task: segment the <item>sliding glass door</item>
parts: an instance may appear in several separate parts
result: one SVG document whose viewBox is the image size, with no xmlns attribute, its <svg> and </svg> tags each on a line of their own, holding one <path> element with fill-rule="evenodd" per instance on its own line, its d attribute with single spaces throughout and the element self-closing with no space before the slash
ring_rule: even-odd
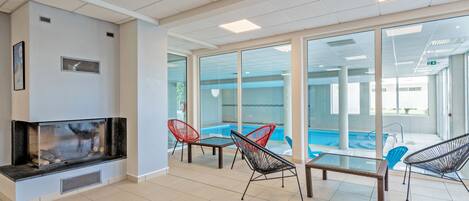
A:
<svg viewBox="0 0 469 201">
<path fill-rule="evenodd" d="M 274 122 L 277 126 L 268 143 L 268 148 L 277 153 L 291 155 L 291 149 L 285 140 L 286 135 L 291 137 L 291 111 L 290 109 L 291 103 L 291 45 L 288 44 L 241 51 L 242 65 L 242 128 L 243 133 L 248 133 L 261 126 Z"/>
<path fill-rule="evenodd" d="M 406 146 L 409 150 L 408 155 L 420 149 L 466 133 L 467 127 L 466 116 L 467 98 L 465 94 L 465 81 L 467 77 L 466 54 L 469 50 L 469 17 L 457 17 L 453 18 L 400 26 L 383 29 L 382 36 L 383 80 L 394 80 L 395 88 L 383 90 L 383 108 L 386 100 L 393 102 L 392 109 L 383 110 L 383 128 L 385 133 L 396 140 L 388 141 L 389 146 L 385 148 L 384 153 L 397 146 Z M 404 164 L 398 164 L 394 169 L 405 169 Z"/>
<path fill-rule="evenodd" d="M 238 108 L 237 93 L 237 65 L 238 53 L 226 53 L 228 54 L 223 54 L 205 57 L 200 57 L 200 90 L 199 94 L 200 98 L 200 121 L 202 137 L 215 136 L 222 136 L 229 137 L 231 129 L 237 130 L 238 119 L 237 106 Z"/>
<path fill-rule="evenodd" d="M 201 132 L 204 137 L 216 135 L 228 137 L 232 129 L 241 131 L 244 135 L 268 123 L 275 123 L 277 127 L 270 139 L 268 146 L 271 150 L 281 154 L 291 154 L 291 149 L 285 141 L 285 136 L 291 136 L 291 119 L 290 104 L 291 100 L 290 91 L 291 47 L 288 43 L 276 46 L 266 47 L 204 57 L 200 57 L 200 118 Z M 242 106 L 238 100 L 238 93 L 242 98 Z M 238 106 L 240 106 L 241 114 L 238 114 Z"/>
<path fill-rule="evenodd" d="M 178 55 L 172 54 L 168 54 L 168 119 L 178 119 L 183 121 L 187 120 L 187 78 L 187 61 L 186 57 Z M 168 143 L 168 148 L 173 148 L 175 144 L 175 140 L 174 136 L 170 133 Z"/>
<path fill-rule="evenodd" d="M 308 122 L 308 141 L 309 157 L 312 158 L 316 152 L 329 152 L 374 157 L 376 152 L 374 107 L 374 80 L 375 76 L 374 55 L 374 32 L 370 31 L 319 39 L 309 40 L 307 44 L 308 78 L 309 113 Z"/>
</svg>

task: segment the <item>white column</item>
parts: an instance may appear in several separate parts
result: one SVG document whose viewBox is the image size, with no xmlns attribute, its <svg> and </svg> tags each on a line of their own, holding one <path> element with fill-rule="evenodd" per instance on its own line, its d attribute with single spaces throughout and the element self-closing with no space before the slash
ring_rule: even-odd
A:
<svg viewBox="0 0 469 201">
<path fill-rule="evenodd" d="M 284 132 L 285 136 L 293 137 L 292 136 L 292 129 L 291 120 L 292 116 L 291 109 L 291 74 L 287 72 L 285 72 L 283 77 L 284 85 L 283 92 L 284 92 L 283 96 L 284 114 L 284 119 L 283 117 L 284 125 Z"/>
<path fill-rule="evenodd" d="M 167 148 L 168 137 L 166 124 L 168 107 L 167 102 L 167 31 L 157 26 L 141 21 L 134 20 L 120 26 L 120 108 L 121 116 L 127 118 L 127 173 L 130 179 L 138 182 L 143 181 L 152 176 L 167 172 L 168 167 Z"/>
<path fill-rule="evenodd" d="M 344 66 L 343 66 L 339 72 L 339 80 L 338 84 L 339 92 L 339 120 L 340 142 L 340 149 L 345 150 L 347 150 L 349 146 L 348 147 L 349 138 L 348 131 L 349 133 L 348 126 L 348 67 Z"/>
<path fill-rule="evenodd" d="M 303 38 L 297 36 L 297 37 L 292 38 L 291 43 L 291 90 L 291 108 L 290 113 L 292 114 L 291 119 L 291 130 L 293 142 L 293 146 L 292 155 L 294 161 L 298 163 L 302 163 L 306 161 L 307 155 L 308 138 L 307 137 L 307 121 L 306 117 L 307 113 L 307 69 L 305 65 L 305 57 L 303 57 L 305 51 L 305 47 Z"/>
</svg>

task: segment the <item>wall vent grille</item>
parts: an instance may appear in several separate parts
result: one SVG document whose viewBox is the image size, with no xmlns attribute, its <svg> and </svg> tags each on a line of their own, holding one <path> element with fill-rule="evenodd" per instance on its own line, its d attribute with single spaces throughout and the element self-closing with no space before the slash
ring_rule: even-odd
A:
<svg viewBox="0 0 469 201">
<path fill-rule="evenodd" d="M 99 172 L 94 172 L 82 175 L 61 180 L 61 194 L 69 192 L 82 188 L 98 184 L 101 184 L 101 171 L 97 171 Z"/>
<path fill-rule="evenodd" d="M 41 22 L 50 23 L 51 23 L 51 19 L 47 17 L 40 16 L 39 19 Z"/>
</svg>

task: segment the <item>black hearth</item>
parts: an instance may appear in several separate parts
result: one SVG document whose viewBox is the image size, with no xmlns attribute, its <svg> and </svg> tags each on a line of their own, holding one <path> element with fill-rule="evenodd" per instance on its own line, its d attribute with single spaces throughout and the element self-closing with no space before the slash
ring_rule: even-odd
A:
<svg viewBox="0 0 469 201">
<path fill-rule="evenodd" d="M 12 165 L 0 167 L 0 173 L 15 181 L 20 179 L 27 178 L 88 165 L 92 165 L 126 157 L 126 119 L 122 118 L 104 118 L 100 119 L 72 120 L 63 121 L 37 122 L 12 121 Z"/>
</svg>

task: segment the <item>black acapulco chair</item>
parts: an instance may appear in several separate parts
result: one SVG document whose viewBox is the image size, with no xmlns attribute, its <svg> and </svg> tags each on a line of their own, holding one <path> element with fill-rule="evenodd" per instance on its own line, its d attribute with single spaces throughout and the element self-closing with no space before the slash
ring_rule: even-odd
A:
<svg viewBox="0 0 469 201">
<path fill-rule="evenodd" d="M 299 182 L 298 175 L 295 164 L 279 156 L 267 149 L 263 147 L 239 133 L 239 132 L 232 130 L 231 133 L 231 137 L 236 145 L 244 156 L 245 156 L 246 160 L 245 160 L 251 170 L 253 170 L 251 177 L 242 196 L 241 200 L 243 200 L 251 182 L 256 181 L 261 181 L 277 179 L 282 179 L 282 189 L 284 186 L 284 178 L 292 177 L 296 177 L 299 189 L 301 200 L 303 200 L 303 196 L 301 191 L 301 187 Z M 279 173 L 283 173 L 281 177 L 277 176 L 268 178 L 267 176 L 275 173 Z M 286 171 L 289 175 L 284 175 Z M 259 175 L 255 176 L 256 171 Z"/>
<path fill-rule="evenodd" d="M 408 174 L 407 201 L 409 200 L 410 183 L 411 173 L 411 167 L 417 167 L 431 172 L 440 175 L 441 177 L 458 181 L 462 183 L 468 192 L 469 192 L 468 188 L 463 181 L 458 173 L 465 165 L 469 159 L 469 133 L 437 144 L 436 144 L 413 153 L 408 156 L 403 160 L 406 165 L 406 171 L 404 175 L 404 179 L 403 184 L 405 184 L 406 174 L 408 169 Z M 458 180 L 451 178 L 446 175 L 451 173 L 455 173 L 458 178 Z"/>
</svg>

